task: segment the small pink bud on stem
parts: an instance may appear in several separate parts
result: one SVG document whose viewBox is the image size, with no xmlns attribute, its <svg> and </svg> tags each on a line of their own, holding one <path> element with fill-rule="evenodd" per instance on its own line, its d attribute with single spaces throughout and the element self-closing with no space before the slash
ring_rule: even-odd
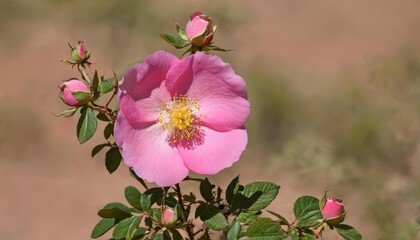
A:
<svg viewBox="0 0 420 240">
<path fill-rule="evenodd" d="M 322 209 L 321 212 L 326 222 L 332 225 L 336 225 L 344 221 L 344 216 L 345 218 L 346 213 L 344 210 L 344 205 L 343 205 L 341 200 L 340 199 L 332 198 L 327 198 L 325 204 Z"/>
<path fill-rule="evenodd" d="M 77 79 L 72 79 L 68 81 L 67 81 L 62 84 L 60 88 L 61 90 L 61 96 L 60 96 L 64 103 L 65 103 L 70 106 L 78 106 L 83 104 L 88 100 L 88 96 L 90 93 L 90 89 L 84 82 Z M 73 94 L 78 92 L 85 93 L 86 99 L 76 99 L 73 95 Z"/>
<path fill-rule="evenodd" d="M 72 58 L 75 63 L 80 64 L 89 63 L 87 62 L 90 57 L 90 52 L 88 52 L 83 42 L 81 41 L 79 41 L 77 46 L 74 48 L 72 48 L 71 55 Z"/>
<path fill-rule="evenodd" d="M 162 215 L 162 224 L 167 227 L 173 226 L 176 222 L 177 220 L 177 216 L 176 212 L 172 209 L 171 208 L 167 208 L 163 210 Z"/>
<path fill-rule="evenodd" d="M 211 19 L 206 15 L 205 15 L 200 12 L 195 12 L 190 16 L 189 20 L 186 25 L 186 34 L 188 39 L 191 43 L 193 45 L 197 47 L 202 47 L 210 44 L 213 38 L 214 33 Z"/>
</svg>

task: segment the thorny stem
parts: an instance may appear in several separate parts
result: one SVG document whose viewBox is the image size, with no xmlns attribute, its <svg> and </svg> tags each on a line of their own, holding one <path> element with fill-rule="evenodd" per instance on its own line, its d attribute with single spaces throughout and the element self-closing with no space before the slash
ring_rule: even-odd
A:
<svg viewBox="0 0 420 240">
<path fill-rule="evenodd" d="M 93 103 L 88 105 L 90 106 L 89 107 L 101 113 L 105 114 L 112 123 L 115 123 L 116 119 L 115 117 L 109 109 L 105 106 L 100 106 Z"/>
<path fill-rule="evenodd" d="M 189 220 L 188 219 L 188 215 L 187 215 L 185 207 L 183 203 L 181 189 L 179 183 L 178 183 L 174 186 L 176 186 L 176 191 L 178 198 L 178 203 L 181 209 L 182 216 L 185 221 Z M 190 223 L 188 223 L 186 227 L 186 231 L 190 239 L 190 240 L 194 240 L 194 235 L 193 230 Z"/>
</svg>

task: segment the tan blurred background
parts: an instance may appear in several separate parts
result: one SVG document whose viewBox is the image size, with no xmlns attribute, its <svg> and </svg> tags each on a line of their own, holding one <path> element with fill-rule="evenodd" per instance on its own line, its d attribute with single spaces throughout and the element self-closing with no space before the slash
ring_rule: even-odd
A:
<svg viewBox="0 0 420 240">
<path fill-rule="evenodd" d="M 100 131 L 90 142 L 80 146 L 75 135 L 76 118 L 68 119 L 53 117 L 67 107 L 58 98 L 58 87 L 64 79 L 77 76 L 77 72 L 58 61 L 69 57 L 68 41 L 83 40 L 92 52 L 93 68 L 108 76 L 114 71 L 120 76 L 132 64 L 140 61 L 148 54 L 161 48 L 178 54 L 157 35 L 162 32 L 174 32 L 174 20 L 184 25 L 190 13 L 199 10 L 210 15 L 219 26 L 215 41 L 220 47 L 236 49 L 232 52 L 218 54 L 233 66 L 247 81 L 253 113 L 247 124 L 250 139 L 248 147 L 241 161 L 211 179 L 222 185 L 240 173 L 243 183 L 259 180 L 275 181 L 282 186 L 279 196 L 270 208 L 291 218 L 293 201 L 302 194 L 321 196 L 327 187 L 331 196 L 342 198 L 349 210 L 347 222 L 355 227 L 368 239 L 420 239 L 420 231 L 416 221 L 420 213 L 420 2 L 416 0 L 392 1 L 377 0 L 323 1 L 296 0 L 292 1 L 205 1 L 73 0 L 0 0 L 0 239 L 16 240 L 67 239 L 89 239 L 90 231 L 99 219 L 96 211 L 109 201 L 124 201 L 123 192 L 125 186 L 136 183 L 129 175 L 125 165 L 110 176 L 104 166 L 103 153 L 91 160 L 89 151 L 103 139 Z M 335 234 L 328 234 L 324 239 L 338 239 Z M 192 190 L 193 185 L 184 184 L 184 188 Z"/>
</svg>

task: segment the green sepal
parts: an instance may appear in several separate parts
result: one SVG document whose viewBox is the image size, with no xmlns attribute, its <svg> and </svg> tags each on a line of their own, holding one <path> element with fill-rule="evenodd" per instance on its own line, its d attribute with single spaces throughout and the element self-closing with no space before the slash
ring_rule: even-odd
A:
<svg viewBox="0 0 420 240">
<path fill-rule="evenodd" d="M 170 33 L 163 33 L 159 35 L 168 43 L 177 49 L 181 49 L 187 46 L 189 43 L 186 42 L 180 38 Z"/>
<path fill-rule="evenodd" d="M 66 117 L 66 118 L 71 117 L 76 113 L 78 108 L 72 108 L 65 110 L 61 113 L 55 116 L 57 116 L 57 117 L 61 116 Z"/>
<path fill-rule="evenodd" d="M 176 30 L 180 38 L 185 41 L 188 42 L 188 37 L 187 39 L 186 33 L 184 29 L 180 27 L 178 23 L 176 23 Z"/>
<path fill-rule="evenodd" d="M 91 94 L 90 92 L 80 91 L 74 91 L 76 92 L 71 92 L 72 96 L 79 102 L 76 104 L 80 105 L 83 105 L 87 103 L 91 100 Z"/>
<path fill-rule="evenodd" d="M 92 78 L 92 83 L 90 87 L 91 92 L 94 93 L 95 93 L 98 87 L 99 83 L 99 79 L 98 75 L 97 70 L 95 70 L 93 80 Z"/>
</svg>

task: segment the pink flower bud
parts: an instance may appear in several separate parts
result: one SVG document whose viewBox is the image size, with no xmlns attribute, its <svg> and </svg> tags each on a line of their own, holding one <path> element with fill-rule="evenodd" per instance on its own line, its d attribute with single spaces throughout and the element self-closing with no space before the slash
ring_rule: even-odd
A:
<svg viewBox="0 0 420 240">
<path fill-rule="evenodd" d="M 327 198 L 324 206 L 321 211 L 322 214 L 325 219 L 337 218 L 341 216 L 343 214 L 344 210 L 344 205 L 343 205 L 341 200 L 333 198 Z"/>
<path fill-rule="evenodd" d="M 83 82 L 77 79 L 72 79 L 68 81 L 67 81 L 62 84 L 60 88 L 61 90 L 61 97 L 62 99 L 67 105 L 72 106 L 78 106 L 81 102 L 75 98 L 72 94 L 72 93 L 77 92 L 83 92 L 90 93 L 90 90 L 88 86 Z"/>
<path fill-rule="evenodd" d="M 72 59 L 77 63 L 84 63 L 88 60 L 90 56 L 90 52 L 88 52 L 83 42 L 79 42 L 77 46 L 77 47 L 72 49 Z"/>
<path fill-rule="evenodd" d="M 186 25 L 186 33 L 187 37 L 194 46 L 201 47 L 210 44 L 213 38 L 213 28 L 211 19 L 207 17 L 209 16 L 204 15 L 200 12 L 195 12 L 190 16 L 189 20 Z"/>
<path fill-rule="evenodd" d="M 163 211 L 162 216 L 162 224 L 165 226 L 171 226 L 176 223 L 177 218 L 177 214 L 176 213 L 173 209 L 169 208 L 167 208 Z"/>
</svg>

